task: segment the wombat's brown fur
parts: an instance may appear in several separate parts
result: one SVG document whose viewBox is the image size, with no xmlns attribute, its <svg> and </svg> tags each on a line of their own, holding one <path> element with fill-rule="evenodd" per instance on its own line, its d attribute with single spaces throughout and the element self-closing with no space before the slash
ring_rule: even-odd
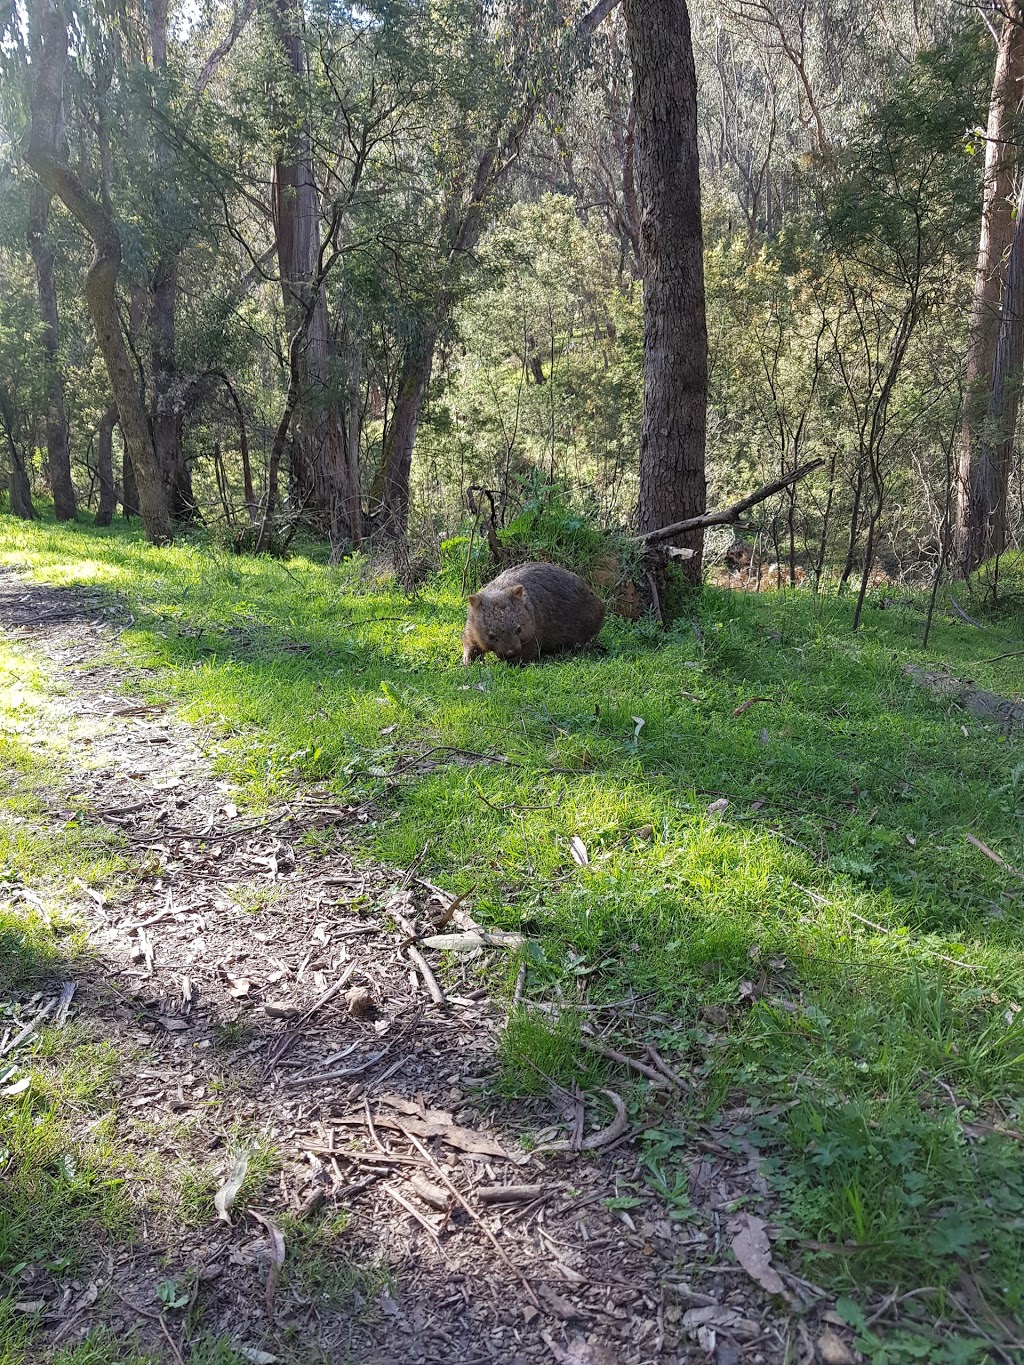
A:
<svg viewBox="0 0 1024 1365">
<path fill-rule="evenodd" d="M 606 613 L 602 601 L 575 573 L 549 563 L 527 563 L 504 571 L 477 593 L 469 595 L 466 627 L 462 635 L 464 665 L 490 652 L 509 663 L 522 663 L 536 660 L 541 654 L 579 647 L 591 640 L 600 630 Z"/>
</svg>

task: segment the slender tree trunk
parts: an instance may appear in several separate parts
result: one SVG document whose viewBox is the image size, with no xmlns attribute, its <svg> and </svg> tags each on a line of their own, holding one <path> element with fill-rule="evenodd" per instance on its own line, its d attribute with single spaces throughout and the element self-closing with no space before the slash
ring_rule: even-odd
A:
<svg viewBox="0 0 1024 1365">
<path fill-rule="evenodd" d="M 17 447 L 14 441 L 8 436 L 7 440 L 11 467 L 9 481 L 10 510 L 12 515 L 24 520 L 35 520 L 38 516 L 32 501 L 31 484 L 21 451 Z"/>
<path fill-rule="evenodd" d="M 174 254 L 159 262 L 149 286 L 149 317 L 152 375 L 152 396 L 150 414 L 155 452 L 162 472 L 172 519 L 187 524 L 195 521 L 198 512 L 182 442 L 184 413 L 181 395 L 178 390 L 175 353 L 176 343 L 176 311 L 179 270 L 178 256 Z"/>
<path fill-rule="evenodd" d="M 31 482 L 25 462 L 23 451 L 17 437 L 19 423 L 15 407 L 7 391 L 0 386 L 0 425 L 8 451 L 10 463 L 9 489 L 11 514 L 24 520 L 34 520 L 37 516 L 32 500 Z"/>
<path fill-rule="evenodd" d="M 123 438 L 137 478 L 140 504 L 147 537 L 154 544 L 171 540 L 171 525 L 160 469 L 156 458 L 146 413 L 124 338 L 117 307 L 116 289 L 121 260 L 121 243 L 117 226 L 107 205 L 91 197 L 68 164 L 63 110 L 64 82 L 68 58 L 68 22 L 60 0 L 34 0 L 29 9 L 35 87 L 32 94 L 30 137 L 24 158 L 52 195 L 58 197 L 88 233 L 94 245 L 94 257 L 87 274 L 84 292 L 108 374 L 111 392 L 119 410 Z"/>
<path fill-rule="evenodd" d="M 242 467 L 244 497 L 250 524 L 256 525 L 258 517 L 258 506 L 253 483 L 250 452 L 243 408 L 235 388 L 224 371 L 214 370 L 209 373 L 224 384 L 236 412 L 239 437 L 239 450 Z"/>
<path fill-rule="evenodd" d="M 113 429 L 117 421 L 117 408 L 113 404 L 109 405 L 99 423 L 97 445 L 97 473 L 99 485 L 99 501 L 94 524 L 99 527 L 111 526 L 117 503 L 117 490 L 113 472 L 112 447 Z"/>
<path fill-rule="evenodd" d="M 969 330 L 965 394 L 958 470 L 955 533 L 956 556 L 962 573 L 968 573 L 996 550 L 992 531 L 1005 520 L 1006 487 L 997 468 L 990 467 L 995 447 L 985 434 L 998 342 L 1006 259 L 1014 234 L 1013 184 L 1019 161 L 1015 138 L 1016 115 L 1024 88 L 1024 8 L 1015 0 L 1009 0 L 1000 29 L 987 129 L 984 197 L 979 250 Z"/>
<path fill-rule="evenodd" d="M 432 331 L 427 330 L 412 338 L 406 347 L 399 379 L 395 406 L 388 428 L 383 455 L 383 480 L 384 530 L 393 539 L 403 539 L 407 533 L 411 468 L 417 427 L 432 368 L 436 337 Z"/>
<path fill-rule="evenodd" d="M 696 76 L 686 0 L 623 0 L 633 77 L 635 117 L 634 156 L 641 216 L 640 249 L 643 283 L 644 335 L 644 385 L 638 528 L 641 534 L 703 513 L 706 508 L 705 452 L 707 393 L 707 349 L 697 133 Z M 699 530 L 681 537 L 679 542 L 697 552 L 682 567 L 693 584 L 701 582 L 703 533 Z"/>
<path fill-rule="evenodd" d="M 59 324 L 55 274 L 55 258 L 48 236 L 50 193 L 42 183 L 32 186 L 30 197 L 28 242 L 35 269 L 41 319 L 43 323 L 43 344 L 47 359 L 48 402 L 47 406 L 46 435 L 48 473 L 56 518 L 60 521 L 74 520 L 77 510 L 76 497 L 72 478 L 63 379 L 59 358 Z"/>
</svg>

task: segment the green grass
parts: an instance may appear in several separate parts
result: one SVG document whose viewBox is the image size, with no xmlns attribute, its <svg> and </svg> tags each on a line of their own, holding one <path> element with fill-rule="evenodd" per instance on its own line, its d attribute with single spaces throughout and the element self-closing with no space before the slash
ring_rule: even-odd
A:
<svg viewBox="0 0 1024 1365">
<path fill-rule="evenodd" d="M 531 937 L 527 999 L 595 1003 L 642 995 L 647 1013 L 671 1018 L 653 1036 L 663 1055 L 698 1081 L 691 1117 L 715 1123 L 722 1109 L 742 1102 L 754 1110 L 743 1137 L 758 1148 L 783 1211 L 788 1256 L 812 1278 L 853 1294 L 907 1284 L 951 1285 L 969 1262 L 996 1309 L 1024 1316 L 1024 1183 L 1016 1138 L 1024 1104 L 1024 886 L 968 842 L 968 833 L 1024 869 L 1024 745 L 946 707 L 902 675 L 905 662 L 939 663 L 1002 694 L 1022 691 L 1021 659 L 995 660 L 1024 636 L 1024 616 L 988 614 L 984 633 L 953 617 L 938 619 L 927 654 L 920 647 L 924 607 L 911 596 L 881 591 L 869 600 L 861 633 L 851 635 L 852 603 L 803 593 L 755 596 L 705 590 L 690 619 L 667 631 L 610 620 L 599 651 L 523 669 L 457 663 L 462 614 L 457 573 L 430 581 L 415 597 L 364 584 L 359 560 L 333 569 L 300 557 L 286 563 L 234 557 L 197 542 L 156 551 L 126 532 L 6 523 L 1 561 L 23 565 L 50 583 L 101 585 L 124 600 L 135 618 L 123 641 L 145 687 L 215 727 L 215 762 L 256 809 L 313 780 L 348 799 L 373 799 L 378 809 L 367 852 L 404 867 L 426 846 L 426 874 L 472 896 L 478 918 Z M 506 1088 L 534 1091 L 533 1068 L 593 1081 L 592 1061 L 560 1033 L 546 1043 L 524 1015 L 506 1040 Z M 685 1147 L 671 1131 L 647 1142 L 650 1184 L 674 1198 Z M 573 835 L 584 840 L 590 861 L 579 867 L 569 852 Z M 847 1255 L 807 1248 L 806 1242 L 856 1247 Z"/>
</svg>

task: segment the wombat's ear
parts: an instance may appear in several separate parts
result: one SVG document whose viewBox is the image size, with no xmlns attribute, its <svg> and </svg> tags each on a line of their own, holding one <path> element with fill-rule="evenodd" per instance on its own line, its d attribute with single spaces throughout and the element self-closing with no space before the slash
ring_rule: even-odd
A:
<svg viewBox="0 0 1024 1365">
<path fill-rule="evenodd" d="M 516 584 L 511 590 L 511 596 L 514 598 L 521 599 L 524 595 L 524 588 L 522 584 Z"/>
<path fill-rule="evenodd" d="M 475 608 L 479 605 L 480 597 L 478 594 L 470 594 L 467 599 L 469 607 Z"/>
</svg>

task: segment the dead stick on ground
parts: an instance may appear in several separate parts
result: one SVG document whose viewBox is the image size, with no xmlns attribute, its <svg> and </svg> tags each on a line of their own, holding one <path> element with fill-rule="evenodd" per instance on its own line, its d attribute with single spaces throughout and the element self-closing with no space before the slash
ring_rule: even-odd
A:
<svg viewBox="0 0 1024 1365">
<path fill-rule="evenodd" d="M 654 1067 L 586 1037 L 582 1037 L 580 1041 L 582 1046 L 623 1065 L 639 1073 L 663 1087 L 668 1084 L 668 1077 Z"/>
<path fill-rule="evenodd" d="M 651 1044 L 647 1044 L 648 1055 L 656 1067 L 676 1086 L 686 1094 L 692 1089 L 691 1084 L 682 1078 L 660 1055 Z"/>
<path fill-rule="evenodd" d="M 1019 879 L 1024 880 L 1024 875 L 979 839 L 972 834 L 966 834 L 967 841 L 995 863 Z"/>
<path fill-rule="evenodd" d="M 801 479 L 824 464 L 824 459 L 817 459 L 806 463 L 791 473 L 760 488 L 722 511 L 707 513 L 634 537 L 640 544 L 652 544 L 691 531 L 718 525 L 732 524 L 737 521 L 746 510 Z"/>
<path fill-rule="evenodd" d="M 299 1019 L 296 1024 L 301 1025 L 309 1021 L 315 1013 L 337 996 L 357 969 L 358 963 L 352 961 L 345 968 L 338 980 L 330 986 Z"/>
<path fill-rule="evenodd" d="M 518 1008 L 522 1002 L 525 988 L 527 973 L 527 965 L 525 961 L 520 964 L 514 989 L 512 1004 L 513 1009 Z"/>
<path fill-rule="evenodd" d="M 532 1305 L 540 1312 L 544 1310 L 529 1281 L 508 1256 L 484 1221 L 465 1199 L 441 1167 L 415 1135 L 398 1124 L 399 1129 L 429 1163 L 463 1208 L 480 1228 L 491 1243 L 501 1259 L 506 1264 L 522 1285 Z"/>
<path fill-rule="evenodd" d="M 434 1003 L 438 1005 L 444 1005 L 447 1000 L 431 969 L 419 951 L 414 946 L 409 945 L 406 950 L 408 958 L 414 965 L 419 972 Z"/>
<path fill-rule="evenodd" d="M 0 1051 L 0 1056 L 6 1055 L 11 1052 L 22 1042 L 31 1035 L 34 1030 L 47 1018 L 56 1006 L 58 997 L 54 997 L 38 1012 L 34 1018 L 19 1031 Z"/>
<path fill-rule="evenodd" d="M 430 1237 L 443 1261 L 451 1268 L 453 1263 L 442 1246 L 436 1232 L 425 1217 L 407 1200 L 397 1191 L 385 1184 L 380 1188 L 420 1224 Z"/>
<path fill-rule="evenodd" d="M 923 951 L 927 954 L 961 968 L 973 971 L 983 970 L 978 964 L 970 964 L 941 953 L 936 950 L 925 947 Z M 846 910 L 851 917 L 885 935 L 889 935 L 892 931 L 885 926 L 869 919 L 852 910 Z"/>
</svg>

